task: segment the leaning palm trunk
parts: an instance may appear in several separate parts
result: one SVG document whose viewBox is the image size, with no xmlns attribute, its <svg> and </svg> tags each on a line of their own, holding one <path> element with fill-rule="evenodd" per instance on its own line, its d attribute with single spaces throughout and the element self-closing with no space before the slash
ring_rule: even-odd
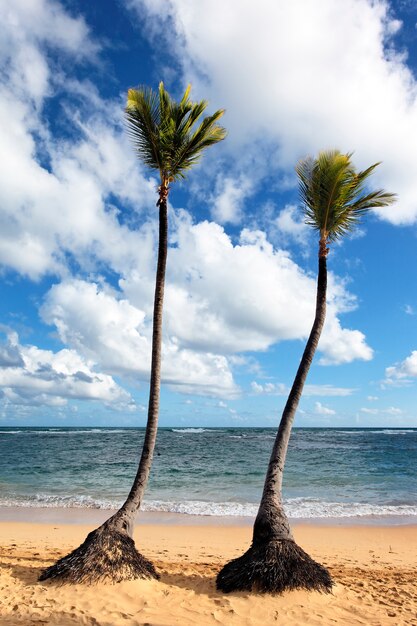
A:
<svg viewBox="0 0 417 626">
<path fill-rule="evenodd" d="M 168 242 L 167 201 L 169 188 L 167 184 L 162 184 L 159 190 L 159 245 L 154 301 L 151 369 L 148 416 L 143 447 L 137 474 L 127 499 L 120 509 L 100 527 L 89 534 L 83 544 L 48 568 L 41 573 L 39 580 L 57 579 L 63 582 L 77 583 L 82 582 L 92 583 L 107 579 L 113 582 L 138 578 L 159 578 L 153 564 L 137 551 L 133 538 L 134 525 L 136 514 L 141 504 L 151 468 L 156 439 L 159 413 L 161 365 L 162 325 L 165 276 Z"/>
<path fill-rule="evenodd" d="M 282 502 L 282 488 L 283 472 L 292 426 L 308 372 L 314 356 L 325 320 L 326 308 L 327 270 L 326 263 L 327 247 L 321 240 L 319 259 L 319 269 L 315 320 L 298 370 L 280 421 L 279 428 L 270 459 L 259 510 L 254 524 L 252 545 L 246 553 L 226 564 L 217 576 L 217 588 L 225 592 L 240 591 L 280 592 L 297 588 L 313 589 L 321 591 L 330 591 L 333 583 L 329 573 L 324 567 L 313 560 L 295 543 Z"/>
<path fill-rule="evenodd" d="M 373 165 L 365 170 L 357 172 L 350 161 L 352 154 L 342 154 L 337 150 L 321 151 L 316 159 L 308 157 L 297 164 L 296 170 L 299 178 L 300 192 L 307 224 L 311 225 L 320 233 L 319 252 L 319 266 L 315 320 L 299 367 L 283 413 L 269 464 L 260 506 L 254 526 L 252 546 L 243 556 L 230 562 L 222 569 L 217 578 L 217 587 L 224 591 L 255 589 L 261 591 L 281 592 L 287 589 L 302 588 L 323 591 L 331 591 L 333 582 L 327 570 L 309 557 L 294 541 L 282 503 L 282 483 L 284 467 L 292 425 L 308 372 L 318 344 L 325 319 L 326 305 L 328 242 L 334 241 L 353 229 L 362 215 L 370 209 L 390 205 L 396 197 L 382 190 L 364 193 L 366 181 L 378 164 Z"/>
</svg>

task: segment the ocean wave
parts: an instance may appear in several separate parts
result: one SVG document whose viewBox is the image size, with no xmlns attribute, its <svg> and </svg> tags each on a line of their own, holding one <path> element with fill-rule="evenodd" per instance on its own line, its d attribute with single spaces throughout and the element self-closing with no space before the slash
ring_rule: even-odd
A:
<svg viewBox="0 0 417 626">
<path fill-rule="evenodd" d="M 37 494 L 27 497 L 22 497 L 0 498 L 0 507 L 47 508 L 65 508 L 98 509 L 117 509 L 122 505 L 122 501 L 118 502 L 114 501 L 90 498 L 90 496 L 63 496 L 43 494 Z"/>
<path fill-rule="evenodd" d="M 6 435 L 17 434 L 22 432 L 24 431 L 18 430 L 14 431 L 0 431 L 0 435 Z"/>
<path fill-rule="evenodd" d="M 306 498 L 295 498 L 287 500 L 284 504 L 288 515 L 292 518 L 345 518 L 380 517 L 417 516 L 417 505 L 408 505 L 404 504 L 400 505 L 362 503 L 358 502 L 329 502 Z"/>
<path fill-rule="evenodd" d="M 355 502 L 328 502 L 305 498 L 293 498 L 285 501 L 284 506 L 288 516 L 293 519 L 359 518 L 412 517 L 417 517 L 417 505 L 393 505 L 385 504 L 381 505 Z M 172 513 L 199 516 L 206 516 L 255 517 L 259 505 L 253 503 L 227 502 L 211 502 L 199 500 L 187 501 L 174 501 L 150 500 L 143 503 L 142 510 L 151 512 Z M 26 498 L 20 497 L 4 498 L 0 499 L 0 506 L 5 507 L 97 509 L 108 510 L 118 509 L 123 501 L 114 501 L 102 499 L 95 499 L 88 496 L 62 496 L 42 494 Z"/>
<path fill-rule="evenodd" d="M 69 429 L 69 430 L 57 428 L 50 428 L 43 430 L 29 430 L 25 429 L 19 430 L 0 430 L 0 435 L 18 434 L 31 435 L 41 435 L 45 436 L 49 435 L 53 436 L 62 435 L 66 436 L 84 434 L 104 434 L 108 433 L 112 434 L 121 433 L 128 433 L 131 429 L 102 428 L 76 429 Z"/>
<path fill-rule="evenodd" d="M 347 434 L 351 435 L 374 434 L 392 434 L 399 435 L 413 433 L 417 432 L 415 429 L 380 429 L 376 430 L 372 429 L 366 429 L 362 430 L 335 430 L 333 434 Z"/>
<path fill-rule="evenodd" d="M 246 434 L 232 435 L 228 435 L 228 438 L 235 439 L 244 439 L 269 440 L 275 440 L 276 438 L 276 433 L 272 434 L 264 434 L 260 433 L 262 434 Z"/>
<path fill-rule="evenodd" d="M 198 434 L 206 432 L 210 432 L 210 429 L 200 428 L 195 428 L 189 427 L 191 428 L 172 428 L 171 430 L 172 432 L 181 433 L 194 434 Z"/>
<path fill-rule="evenodd" d="M 374 432 L 379 432 L 383 434 L 395 434 L 397 435 L 413 433 L 417 432 L 413 429 L 385 429 L 381 431 L 371 431 Z"/>
</svg>

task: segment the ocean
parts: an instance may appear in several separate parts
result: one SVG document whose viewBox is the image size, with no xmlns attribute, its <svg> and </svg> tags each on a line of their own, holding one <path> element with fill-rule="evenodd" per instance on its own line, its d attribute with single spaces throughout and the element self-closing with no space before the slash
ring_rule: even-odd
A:
<svg viewBox="0 0 417 626">
<path fill-rule="evenodd" d="M 284 503 L 289 517 L 299 519 L 386 520 L 392 523 L 417 523 L 417 481 L 416 477 L 417 429 L 351 429 L 295 428 L 292 433 L 284 477 Z M 0 428 L 0 507 L 54 507 L 104 509 L 115 509 L 122 503 L 130 488 L 135 473 L 144 435 L 144 429 L 98 428 Z M 210 516 L 255 516 L 259 502 L 268 461 L 276 431 L 269 428 L 178 428 L 159 429 L 151 477 L 143 506 L 143 510 Z"/>
</svg>

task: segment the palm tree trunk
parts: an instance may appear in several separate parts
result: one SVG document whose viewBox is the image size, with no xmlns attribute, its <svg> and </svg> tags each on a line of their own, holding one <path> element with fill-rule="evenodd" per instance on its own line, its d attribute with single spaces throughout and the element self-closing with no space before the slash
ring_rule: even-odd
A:
<svg viewBox="0 0 417 626">
<path fill-rule="evenodd" d="M 151 368 L 148 416 L 143 447 L 138 469 L 130 493 L 121 508 L 101 526 L 89 534 L 83 544 L 42 572 L 38 580 L 53 578 L 65 582 L 78 583 L 82 582 L 93 583 L 106 579 L 115 582 L 138 578 L 159 578 L 153 564 L 137 551 L 133 539 L 135 516 L 141 504 L 149 475 L 155 447 L 159 412 L 160 394 L 163 305 L 168 239 L 167 201 L 169 190 L 168 185 L 163 183 L 159 190 L 159 239 L 154 301 Z"/>
<path fill-rule="evenodd" d="M 152 348 L 150 385 L 147 422 L 144 441 L 140 460 L 137 472 L 129 494 L 125 502 L 114 517 L 116 523 L 132 536 L 136 514 L 141 504 L 151 468 L 156 440 L 158 423 L 160 400 L 161 371 L 162 333 L 163 307 L 166 266 L 168 247 L 168 227 L 167 210 L 168 186 L 162 184 L 159 192 L 160 196 L 157 204 L 159 208 L 159 235 L 158 256 L 154 298 Z"/>
<path fill-rule="evenodd" d="M 282 415 L 269 463 L 259 510 L 254 524 L 252 546 L 244 555 L 227 563 L 219 573 L 217 579 L 217 588 L 226 592 L 255 590 L 269 592 L 281 592 L 287 589 L 302 588 L 330 591 L 333 583 L 330 575 L 324 567 L 314 561 L 294 542 L 289 523 L 282 504 L 282 487 L 283 473 L 292 426 L 303 389 L 319 340 L 325 320 L 326 310 L 327 270 L 327 250 L 325 243 L 321 239 L 319 253 L 319 264 L 315 319 L 301 361 Z"/>
<path fill-rule="evenodd" d="M 283 473 L 292 426 L 306 380 L 320 337 L 326 316 L 327 262 L 326 256 L 320 256 L 319 261 L 315 319 L 298 369 L 282 415 L 269 463 L 265 481 L 263 493 L 257 517 L 255 521 L 253 541 L 266 535 L 282 539 L 292 538 L 288 522 L 282 506 L 282 489 Z"/>
</svg>

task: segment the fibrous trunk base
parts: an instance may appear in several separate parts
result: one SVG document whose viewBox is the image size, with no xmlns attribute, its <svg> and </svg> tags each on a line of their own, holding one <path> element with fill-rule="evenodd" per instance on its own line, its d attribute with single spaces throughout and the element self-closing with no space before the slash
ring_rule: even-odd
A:
<svg viewBox="0 0 417 626">
<path fill-rule="evenodd" d="M 159 577 L 152 563 L 145 558 L 137 551 L 133 540 L 129 535 L 110 525 L 105 524 L 89 534 L 83 544 L 66 556 L 60 559 L 53 565 L 44 570 L 39 577 L 40 581 L 51 579 L 64 583 L 82 583 L 91 584 L 104 581 L 113 583 L 140 578 L 145 579 L 158 579 Z"/>
<path fill-rule="evenodd" d="M 315 561 L 292 540 L 280 540 L 274 539 L 267 542 L 254 545 L 242 556 L 227 563 L 219 573 L 216 581 L 217 589 L 227 593 L 235 591 L 247 591 L 279 593 L 290 590 L 297 589 L 316 590 L 322 592 L 330 592 L 334 583 L 327 569 Z"/>
</svg>

